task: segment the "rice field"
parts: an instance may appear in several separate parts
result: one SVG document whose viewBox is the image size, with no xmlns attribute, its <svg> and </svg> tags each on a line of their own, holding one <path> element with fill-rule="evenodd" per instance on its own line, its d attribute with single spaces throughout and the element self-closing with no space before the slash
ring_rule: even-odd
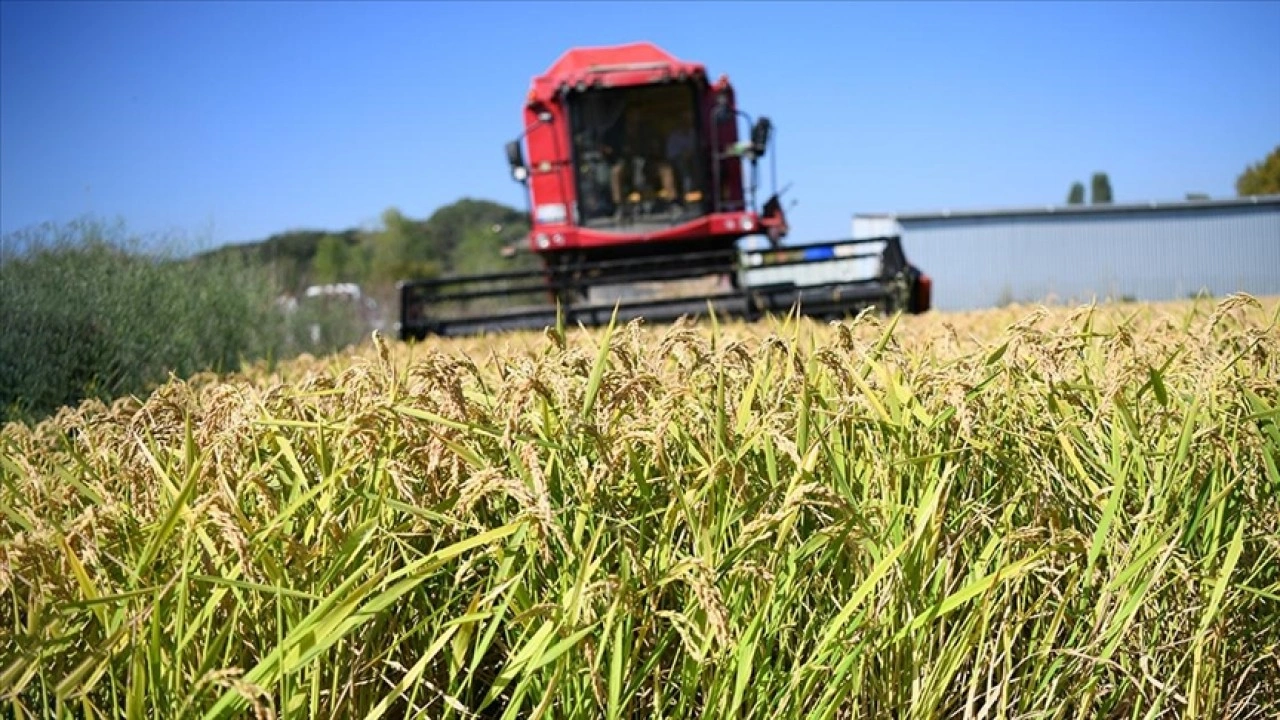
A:
<svg viewBox="0 0 1280 720">
<path fill-rule="evenodd" d="M 0 431 L 0 706 L 7 717 L 214 718 L 1277 718 L 1280 702 L 1280 302 L 1236 296 L 1220 301 L 1051 308 L 1023 306 L 981 313 L 894 318 L 867 315 L 832 325 L 785 317 L 757 324 L 681 323 L 402 344 L 377 338 L 349 353 L 228 375 L 173 379 L 148 396 L 70 408 L 34 427 L 10 423 Z"/>
</svg>

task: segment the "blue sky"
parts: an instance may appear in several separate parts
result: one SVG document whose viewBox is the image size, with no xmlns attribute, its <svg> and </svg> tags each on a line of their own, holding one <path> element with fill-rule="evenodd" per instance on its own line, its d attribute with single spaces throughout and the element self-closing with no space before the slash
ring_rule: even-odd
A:
<svg viewBox="0 0 1280 720">
<path fill-rule="evenodd" d="M 791 181 L 793 241 L 847 237 L 852 213 L 1063 203 L 1071 182 L 1108 171 L 1118 202 L 1179 199 L 1188 191 L 1231 196 L 1236 175 L 1280 143 L 1280 4 L 1259 2 L 791 3 L 281 2 L 5 2 L 0 3 L 0 232 L 92 214 L 122 220 L 140 233 L 179 231 L 201 246 L 256 240 L 285 229 L 371 226 L 389 205 L 418 218 L 464 195 L 524 206 L 523 189 L 509 179 L 502 144 L 520 131 L 520 106 L 529 82 L 569 47 L 648 40 L 734 80 L 743 110 L 772 117 L 777 129 L 779 186 Z"/>
</svg>

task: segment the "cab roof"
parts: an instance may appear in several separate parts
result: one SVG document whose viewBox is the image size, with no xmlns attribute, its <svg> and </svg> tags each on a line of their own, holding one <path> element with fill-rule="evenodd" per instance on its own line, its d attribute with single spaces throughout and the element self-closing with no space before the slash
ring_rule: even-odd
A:
<svg viewBox="0 0 1280 720">
<path fill-rule="evenodd" d="M 559 89 L 574 87 L 580 83 L 613 86 L 640 84 L 658 81 L 665 77 L 706 75 L 704 64 L 682 61 L 650 42 L 638 42 L 620 45 L 573 48 L 562 54 L 545 73 L 534 79 L 529 100 L 550 100 Z"/>
</svg>

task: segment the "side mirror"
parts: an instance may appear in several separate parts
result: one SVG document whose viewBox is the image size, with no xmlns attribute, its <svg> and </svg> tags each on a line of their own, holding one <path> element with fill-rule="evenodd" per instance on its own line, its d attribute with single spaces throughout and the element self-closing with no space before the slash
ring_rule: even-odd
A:
<svg viewBox="0 0 1280 720">
<path fill-rule="evenodd" d="M 523 183 L 528 178 L 528 171 L 525 166 L 519 141 L 509 141 L 506 145 L 506 150 L 507 160 L 512 172 L 512 176 L 515 181 Z"/>
<path fill-rule="evenodd" d="M 766 117 L 761 116 L 756 122 L 752 128 L 751 133 L 751 141 L 753 148 L 754 155 L 757 157 L 764 157 L 771 134 L 772 125 L 770 120 Z"/>
</svg>

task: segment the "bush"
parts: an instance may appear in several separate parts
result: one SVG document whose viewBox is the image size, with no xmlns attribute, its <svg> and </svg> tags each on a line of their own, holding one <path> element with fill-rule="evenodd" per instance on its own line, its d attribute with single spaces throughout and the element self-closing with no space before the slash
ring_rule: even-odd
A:
<svg viewBox="0 0 1280 720">
<path fill-rule="evenodd" d="M 172 252 L 173 240 L 165 240 L 160 251 L 149 251 L 120 224 L 110 225 L 92 219 L 60 225 L 47 224 L 4 238 L 5 255 L 0 255 L 0 307 L 4 308 L 5 322 L 0 328 L 0 420 L 35 419 L 93 396 L 103 400 L 146 391 L 171 373 L 184 377 L 203 370 L 234 371 L 245 360 L 278 356 L 282 338 L 280 314 L 273 309 L 274 286 L 265 272 L 231 256 L 195 259 L 181 258 Z"/>
<path fill-rule="evenodd" d="M 299 299 L 296 305 L 287 311 L 280 357 L 291 357 L 302 353 L 325 355 L 337 352 L 363 341 L 374 328 L 382 324 L 376 316 L 376 305 L 371 307 L 369 298 L 324 297 L 312 298 L 304 297 Z"/>
</svg>

